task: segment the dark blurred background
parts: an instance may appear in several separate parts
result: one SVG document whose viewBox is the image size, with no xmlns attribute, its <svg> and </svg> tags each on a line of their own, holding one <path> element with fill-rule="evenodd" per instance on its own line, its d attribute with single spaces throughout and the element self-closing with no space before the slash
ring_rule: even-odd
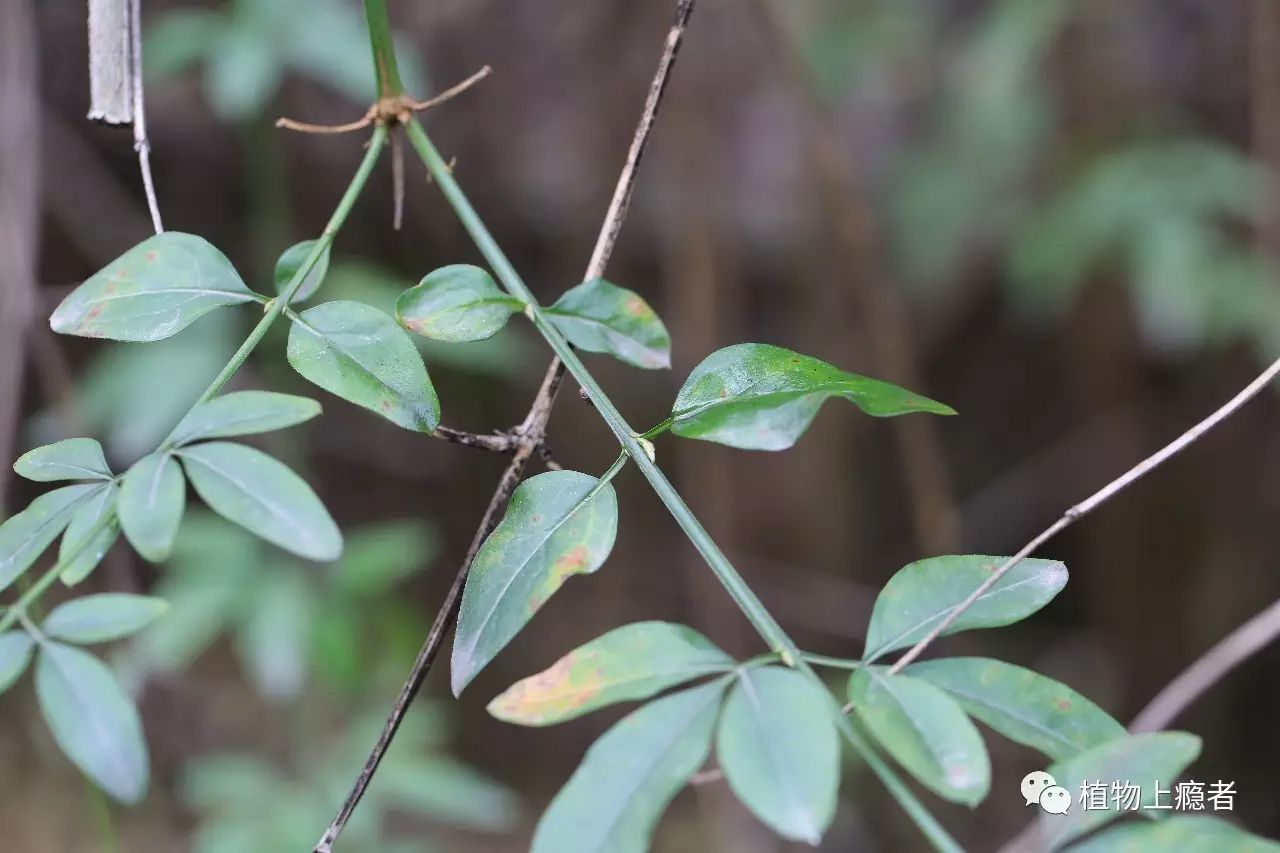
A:
<svg viewBox="0 0 1280 853">
<path fill-rule="evenodd" d="M 794 451 L 773 455 L 663 438 L 658 458 L 779 620 L 810 650 L 856 657 L 876 589 L 906 561 L 943 552 L 1010 553 L 1078 501 L 1217 407 L 1279 353 L 1280 2 L 1258 0 L 699 0 L 609 277 L 652 302 L 674 335 L 673 372 L 652 375 L 595 357 L 590 365 L 637 427 L 660 421 L 686 373 L 712 350 L 743 339 L 773 343 L 903 384 L 955 406 L 959 419 L 875 421 L 832 403 Z M 110 808 L 60 755 L 37 717 L 29 679 L 0 701 L 0 848 L 17 851 L 266 851 L 310 849 L 352 778 L 477 525 L 504 460 L 411 434 L 306 385 L 284 362 L 283 334 L 273 334 L 234 383 L 323 397 L 324 418 L 264 443 L 311 480 L 351 540 L 338 566 L 302 565 L 213 517 L 189 514 L 173 564 L 156 570 L 118 546 L 89 587 L 154 591 L 174 602 L 174 616 L 112 658 L 140 696 L 153 764 L 152 794 L 136 809 Z M 219 311 L 167 343 L 122 346 L 53 337 L 43 319 L 67 290 L 151 233 L 129 132 L 87 123 L 86 7 L 70 0 L 3 0 L 0 34 L 0 439 L 5 457 L 67 435 L 97 435 L 121 466 L 149 450 L 216 372 L 255 318 L 250 309 Z M 580 280 L 672 14 L 672 2 L 393 2 L 409 85 L 423 97 L 491 63 L 495 75 L 426 120 L 472 200 L 540 298 L 549 301 Z M 1000 657 L 1064 680 L 1125 721 L 1207 646 L 1280 595 L 1280 400 L 1270 391 L 1208 438 L 1042 549 L 1070 566 L 1072 583 L 1028 624 L 945 639 L 937 651 Z M 244 0 L 192 3 L 144 2 L 148 116 L 159 201 L 167 227 L 207 236 L 260 292 L 285 247 L 318 234 L 359 158 L 361 138 L 292 135 L 272 128 L 276 116 L 340 123 L 364 112 L 373 82 L 361 12 L 349 0 Z M 686 622 L 744 657 L 761 645 L 640 478 L 626 471 L 617 482 L 623 512 L 618 544 L 602 572 L 570 583 L 456 703 L 437 671 L 342 850 L 524 850 L 538 814 L 620 709 L 543 731 L 505 726 L 482 710 L 495 693 L 611 627 L 646 618 Z M 404 230 L 392 231 L 391 171 L 385 161 L 338 239 L 325 293 L 385 305 L 432 268 L 479 257 L 418 165 L 410 162 Z M 1206 739 L 1193 778 L 1237 781 L 1236 816 L 1257 833 L 1280 835 L 1279 649 L 1256 655 L 1175 724 Z M 450 426 L 484 432 L 522 419 L 549 354 L 516 323 L 486 344 L 423 349 Z M 681 794 L 660 826 L 657 851 L 790 851 L 713 782 Z M 911 851 L 924 845 L 871 776 L 851 762 L 825 850 Z M 1026 821 L 1017 782 L 1041 757 L 991 736 L 995 780 L 989 800 L 973 812 L 923 796 L 966 846 L 994 848 Z M 564 394 L 551 424 L 550 447 L 564 466 L 597 473 L 614 457 L 608 430 L 574 393 Z M 36 492 L 10 476 L 0 490 L 8 514 Z"/>
</svg>

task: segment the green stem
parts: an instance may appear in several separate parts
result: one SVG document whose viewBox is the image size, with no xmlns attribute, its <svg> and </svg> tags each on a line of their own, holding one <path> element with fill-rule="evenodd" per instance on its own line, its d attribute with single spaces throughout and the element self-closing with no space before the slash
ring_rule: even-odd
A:
<svg viewBox="0 0 1280 853">
<path fill-rule="evenodd" d="M 668 416 L 667 418 L 641 435 L 640 437 L 645 439 L 650 440 L 664 433 L 670 429 L 674 422 L 674 416 Z"/>
<path fill-rule="evenodd" d="M 814 654 L 802 651 L 801 655 L 804 660 L 813 665 L 846 670 L 856 670 L 863 667 L 863 663 L 857 660 Z"/>
<path fill-rule="evenodd" d="M 403 94 L 403 87 L 398 70 L 390 25 L 385 0 L 365 0 L 365 9 L 377 82 L 379 98 L 393 98 Z"/>
<path fill-rule="evenodd" d="M 453 177 L 448 166 L 415 117 L 406 126 L 407 136 L 466 230 L 507 291 L 528 304 L 528 317 L 588 395 L 597 411 L 742 612 L 773 651 L 812 680 L 825 686 L 796 646 L 728 560 L 657 465 L 648 456 L 633 430 L 551 321 L 488 230 Z M 950 853 L 962 850 L 842 712 L 840 704 L 831 696 L 829 709 L 846 740 L 871 768 L 936 849 Z M 382 0 L 366 0 L 366 7 L 382 4 Z"/>
</svg>

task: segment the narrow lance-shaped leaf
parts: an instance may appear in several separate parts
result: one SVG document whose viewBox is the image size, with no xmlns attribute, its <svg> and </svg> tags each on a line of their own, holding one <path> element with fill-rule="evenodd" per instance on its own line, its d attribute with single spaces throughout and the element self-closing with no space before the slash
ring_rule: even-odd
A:
<svg viewBox="0 0 1280 853">
<path fill-rule="evenodd" d="M 655 312 L 639 295 L 601 279 L 592 279 L 569 290 L 544 311 L 560 331 L 572 344 L 586 351 L 612 355 L 622 361 L 640 368 L 652 369 L 669 368 L 671 341 L 666 328 Z"/>
<path fill-rule="evenodd" d="M 138 712 L 111 672 L 101 661 L 84 651 L 52 641 L 42 642 L 36 670 L 36 687 L 41 710 L 60 748 L 88 777 L 114 798 L 126 804 L 136 803 L 145 793 L 148 780 L 148 757 Z"/>
<path fill-rule="evenodd" d="M 1041 752 L 1052 759 L 1062 760 L 1124 735 L 1125 728 L 1087 698 L 1068 687 L 1033 671 L 997 660 L 982 658 L 949 658 L 913 664 L 904 670 L 905 674 L 925 680 L 942 689 L 958 702 L 967 713 L 1007 737 Z"/>
<path fill-rule="evenodd" d="M 650 702 L 618 722 L 590 748 L 580 765 L 539 821 L 530 853 L 643 853 L 649 849 L 654 826 L 673 797 L 706 760 L 720 700 L 727 682 L 721 680 Z"/>
<path fill-rule="evenodd" d="M 35 643 L 27 631 L 8 631 L 0 635 L 0 693 L 4 692 L 15 683 L 25 670 L 30 660 Z"/>
<path fill-rule="evenodd" d="M 870 622 L 863 657 L 869 662 L 890 651 L 911 646 L 925 636 L 947 617 L 1007 559 L 1002 557 L 970 555 L 936 557 L 908 564 L 891 578 L 877 597 Z M 1061 562 L 1026 558 L 1012 568 L 944 631 L 944 635 L 972 629 L 1004 626 L 1018 621 L 1041 609 L 1065 586 L 1069 574 Z"/>
<path fill-rule="evenodd" d="M 125 536 L 138 553 L 150 562 L 165 561 L 170 555 L 185 508 L 186 488 L 180 467 L 170 453 L 153 453 L 137 462 L 125 475 L 120 491 L 118 513 Z"/>
<path fill-rule="evenodd" d="M 872 416 L 892 416 L 918 412 L 947 415 L 956 413 L 949 407 L 886 382 L 844 372 L 820 360 L 771 345 L 747 343 L 731 346 L 713 353 L 694 369 L 680 390 L 672 411 L 672 431 L 679 436 L 707 440 L 745 449 L 780 450 L 791 447 L 806 430 L 825 401 L 834 396 L 847 399 Z"/>
<path fill-rule="evenodd" d="M 40 629 L 47 635 L 55 639 L 84 644 L 102 643 L 128 636 L 148 626 L 167 611 L 168 604 L 159 598 L 121 593 L 103 593 L 70 600 L 56 607 L 45 620 Z"/>
<path fill-rule="evenodd" d="M 490 338 L 503 328 L 510 316 L 523 310 L 524 303 L 500 290 L 488 272 L 478 267 L 460 264 L 443 267 L 425 276 L 420 283 L 401 294 L 396 303 L 396 317 L 401 326 L 424 337 L 452 343 L 477 341 Z"/>
<path fill-rule="evenodd" d="M 179 453 L 192 484 L 202 499 L 218 514 L 288 551 L 311 560 L 326 561 L 338 558 L 342 545 L 341 534 L 329 513 L 304 480 L 277 460 L 253 448 L 228 442 L 210 442 L 183 448 Z"/>
<path fill-rule="evenodd" d="M 1179 815 L 1155 822 L 1133 822 L 1120 825 L 1067 848 L 1070 853 L 1228 853 L 1280 853 L 1280 843 L 1247 833 L 1227 821 L 1207 816 Z"/>
<path fill-rule="evenodd" d="M 439 402 L 420 355 L 409 336 L 389 317 L 376 309 L 358 302 L 338 301 L 323 304 L 306 310 L 295 321 L 290 332 L 287 353 L 290 364 L 305 378 L 336 395 L 379 414 L 404 428 L 422 432 L 433 431 L 440 423 Z"/>
<path fill-rule="evenodd" d="M 64 564 L 60 577 L 65 584 L 72 586 L 84 580 L 100 562 L 119 537 L 119 526 L 115 516 L 119 489 L 114 482 L 106 482 L 101 485 L 84 501 L 73 515 L 62 539 L 59 551 L 59 561 Z M 105 527 L 97 528 L 105 522 Z"/>
<path fill-rule="evenodd" d="M 742 671 L 726 704 L 717 737 L 717 756 L 726 780 L 736 795 L 762 821 L 784 837 L 816 846 L 834 817 L 839 780 L 840 750 L 827 692 L 798 672 L 774 666 Z"/>
<path fill-rule="evenodd" d="M 468 578 L 459 615 L 452 660 L 452 687 L 456 696 L 519 631 L 569 576 L 597 571 L 613 547 L 617 526 L 617 503 L 613 488 L 586 474 L 569 471 L 551 471 L 528 479 L 515 490 L 504 518 L 477 552 Z"/>
<path fill-rule="evenodd" d="M 178 446 L 205 439 L 237 436 L 275 431 L 300 424 L 321 414 L 321 404 L 309 398 L 273 392 L 255 390 L 229 393 L 196 406 L 183 419 L 174 433 L 174 444 Z"/>
<path fill-rule="evenodd" d="M 27 569 L 66 527 L 77 510 L 99 487 L 91 483 L 63 487 L 39 496 L 26 509 L 10 518 L 0 526 L 0 592 L 6 588 Z"/>
<path fill-rule="evenodd" d="M 727 672 L 735 665 L 733 660 L 698 632 L 684 626 L 660 622 L 643 622 L 619 627 L 565 655 L 550 668 L 516 683 L 490 703 L 487 710 L 500 720 L 525 725 L 546 725 L 572 719 L 610 704 L 647 698 L 680 683 L 710 674 Z"/>
<path fill-rule="evenodd" d="M 73 438 L 36 448 L 22 455 L 13 465 L 14 471 L 24 478 L 35 481 L 111 479 L 112 475 L 99 442 L 91 438 Z"/>
<path fill-rule="evenodd" d="M 280 256 L 274 270 L 274 283 L 277 294 L 283 294 L 285 290 L 314 248 L 317 240 L 308 240 L 293 245 Z M 291 304 L 307 300 L 314 295 L 322 283 L 328 270 L 330 258 L 330 248 L 326 246 L 295 292 Z"/>
<path fill-rule="evenodd" d="M 172 336 L 203 315 L 222 306 L 254 301 L 257 297 L 244 284 L 232 265 L 222 253 L 199 236 L 170 231 L 150 238 L 137 245 L 79 286 L 60 304 L 51 317 L 51 326 L 57 333 L 134 342 L 156 341 Z"/>
<path fill-rule="evenodd" d="M 853 673 L 849 683 L 849 696 L 855 711 L 879 743 L 909 772 L 923 784 L 945 799 L 973 806 L 982 801 L 989 791 L 991 771 L 989 758 L 980 735 L 956 702 L 939 689 L 924 681 L 903 675 L 891 675 L 882 667 L 866 667 Z"/>
</svg>

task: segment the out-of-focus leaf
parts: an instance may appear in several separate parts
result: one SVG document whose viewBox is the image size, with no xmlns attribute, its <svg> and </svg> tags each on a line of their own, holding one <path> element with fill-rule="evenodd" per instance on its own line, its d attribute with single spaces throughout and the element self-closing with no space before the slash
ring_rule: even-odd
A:
<svg viewBox="0 0 1280 853">
<path fill-rule="evenodd" d="M 144 73 L 147 80 L 158 82 L 182 72 L 205 59 L 214 52 L 225 30 L 225 23 L 222 16 L 211 10 L 181 8 L 169 10 L 154 21 L 148 21 L 143 32 L 144 41 L 143 50 Z"/>
<path fill-rule="evenodd" d="M 30 661 L 35 642 L 26 631 L 8 631 L 0 635 L 0 694 L 10 688 L 23 673 Z"/>
<path fill-rule="evenodd" d="M 20 456 L 13 466 L 13 470 L 24 478 L 35 481 L 111 479 L 112 475 L 99 442 L 91 438 L 72 438 L 34 449 Z"/>
<path fill-rule="evenodd" d="M 545 310 L 561 333 L 574 345 L 585 351 L 610 354 L 624 362 L 640 368 L 652 369 L 669 367 L 671 341 L 666 328 L 656 313 L 638 294 L 600 279 L 593 279 L 568 290 L 551 306 Z"/>
<path fill-rule="evenodd" d="M 503 328 L 511 315 L 524 310 L 524 303 L 500 290 L 488 272 L 476 266 L 457 264 L 437 269 L 423 278 L 419 284 L 405 291 L 396 301 L 396 317 L 399 324 L 410 331 L 428 338 L 451 343 L 479 341 L 490 338 Z"/>
<path fill-rule="evenodd" d="M 205 71 L 205 89 L 212 109 L 222 120 L 235 121 L 248 120 L 261 111 L 277 90 L 283 75 L 277 47 L 272 40 L 272 34 L 240 21 L 234 21 L 226 29 L 219 41 L 217 50 L 211 53 Z"/>
<path fill-rule="evenodd" d="M 282 295 L 294 276 L 314 249 L 317 240 L 307 240 L 293 245 L 280 256 L 274 270 L 274 281 L 276 292 Z M 306 276 L 291 300 L 291 304 L 304 301 L 313 296 L 323 282 L 329 268 L 330 248 L 326 246 Z"/>
<path fill-rule="evenodd" d="M 153 562 L 163 562 L 170 555 L 185 508 L 186 486 L 180 467 L 170 453 L 154 453 L 138 461 L 126 474 L 121 485 L 118 506 L 120 522 L 126 537 L 135 550 L 146 559 Z"/>
<path fill-rule="evenodd" d="M 891 675 L 881 667 L 865 667 L 854 672 L 849 681 L 849 696 L 855 711 L 876 739 L 899 763 L 922 783 L 943 798 L 973 807 L 985 798 L 990 788 L 991 772 L 989 757 L 979 733 L 958 704 L 942 691 L 925 681 L 902 675 Z"/>
<path fill-rule="evenodd" d="M 189 477 L 198 494 L 215 512 L 288 551 L 311 560 L 326 561 L 337 559 L 342 549 L 341 534 L 329 513 L 305 481 L 283 464 L 255 448 L 226 442 L 210 442 L 183 448 L 178 452 Z"/>
<path fill-rule="evenodd" d="M 333 578 L 346 593 L 363 596 L 373 596 L 387 592 L 390 588 L 416 571 L 429 565 L 437 556 L 440 545 L 434 529 L 419 520 L 406 519 L 360 528 L 347 535 L 343 556 L 333 567 Z"/>
<path fill-rule="evenodd" d="M 612 486 L 580 472 L 552 471 L 528 479 L 515 490 L 503 520 L 477 551 L 465 588 L 457 625 L 451 671 L 453 692 L 457 696 L 473 678 L 503 648 L 570 576 L 594 572 L 602 565 L 613 546 L 617 528 L 617 500 Z"/>
<path fill-rule="evenodd" d="M 277 567 L 261 580 L 252 607 L 236 636 L 238 650 L 260 691 L 269 698 L 282 699 L 297 696 L 304 687 L 315 605 L 313 591 L 300 572 Z"/>
<path fill-rule="evenodd" d="M 699 677 L 733 669 L 734 661 L 706 638 L 689 627 L 661 622 L 642 622 L 619 627 L 565 655 L 549 669 L 515 683 L 487 706 L 491 715 L 508 722 L 536 727 L 566 721 L 613 703 L 645 699 L 671 687 Z"/>
<path fill-rule="evenodd" d="M 146 239 L 97 273 L 68 295 L 53 313 L 50 322 L 54 332 L 132 342 L 156 341 L 172 336 L 203 315 L 223 306 L 255 301 L 256 295 L 246 287 L 225 255 L 201 237 L 172 231 Z"/>
<path fill-rule="evenodd" d="M 273 392 L 252 390 L 225 394 L 194 407 L 174 432 L 174 445 L 181 445 L 209 438 L 229 437 L 273 431 L 297 425 L 321 414 L 321 404 L 309 398 Z"/>
<path fill-rule="evenodd" d="M 56 607 L 43 622 L 42 631 L 52 638 L 80 644 L 92 644 L 110 641 L 136 633 L 151 624 L 168 610 L 168 604 L 159 598 L 121 593 L 103 593 L 70 600 Z"/>
<path fill-rule="evenodd" d="M 62 487 L 39 496 L 24 510 L 11 517 L 0 526 L 0 592 L 6 588 L 25 571 L 67 526 L 78 509 L 101 487 L 97 483 Z"/>
<path fill-rule="evenodd" d="M 1280 843 L 1247 833 L 1228 822 L 1214 817 L 1190 815 L 1179 815 L 1155 822 L 1137 822 L 1120 825 L 1067 848 L 1068 853 L 1280 853 Z"/>
<path fill-rule="evenodd" d="M 784 837 L 816 846 L 835 815 L 840 759 L 839 739 L 831 715 L 829 694 L 800 673 L 777 666 L 742 670 L 726 704 L 717 737 L 717 759 L 733 792 L 758 818 Z"/>
<path fill-rule="evenodd" d="M 1004 562 L 1007 558 L 975 555 L 927 558 L 907 565 L 891 578 L 877 597 L 868 629 L 863 658 L 869 662 L 888 652 L 912 645 L 921 639 L 954 610 Z M 1045 606 L 1066 584 L 1068 575 L 1065 565 L 1057 561 L 1026 559 L 1016 565 L 947 628 L 943 635 L 971 629 L 1005 626 L 1025 618 Z"/>
<path fill-rule="evenodd" d="M 423 432 L 433 431 L 440 423 L 440 404 L 421 358 L 408 335 L 386 314 L 360 303 L 343 301 L 326 303 L 304 311 L 294 323 L 289 335 L 288 358 L 291 365 L 304 377 L 328 391 L 371 410 L 407 429 Z"/>
<path fill-rule="evenodd" d="M 716 716 L 727 680 L 692 688 L 646 704 L 617 723 L 590 748 L 577 770 L 557 795 L 539 821 L 530 853 L 643 853 L 649 849 L 654 826 L 672 798 L 707 758 Z"/>
<path fill-rule="evenodd" d="M 919 412 L 948 415 L 956 413 L 949 407 L 885 382 L 847 373 L 817 359 L 775 346 L 749 343 L 733 345 L 713 353 L 694 369 L 681 389 L 674 404 L 672 431 L 680 436 L 711 441 L 743 449 L 780 450 L 791 447 L 810 425 L 823 403 L 832 396 L 848 399 L 870 415 L 883 417 Z"/>
<path fill-rule="evenodd" d="M 181 785 L 182 798 L 192 809 L 213 811 L 222 810 L 228 807 L 259 808 L 263 802 L 269 802 L 281 782 L 269 764 L 259 758 L 235 754 L 216 754 L 192 760 L 187 765 Z"/>
<path fill-rule="evenodd" d="M 72 517 L 60 544 L 59 561 L 65 563 L 59 578 L 70 587 L 78 584 L 93 571 L 117 540 L 119 533 L 118 521 L 115 517 L 119 488 L 112 482 L 107 482 L 98 487 L 96 491 L 88 497 Z M 106 518 L 106 527 L 101 530 L 86 544 L 87 537 Z M 72 559 L 73 552 L 78 554 Z"/>
<path fill-rule="evenodd" d="M 109 669 L 95 657 L 81 650 L 55 642 L 41 642 L 36 671 L 36 688 L 41 710 L 60 748 L 91 780 L 114 798 L 126 804 L 136 803 L 145 794 L 148 781 L 148 757 L 138 712 Z"/>
<path fill-rule="evenodd" d="M 519 813 L 519 800 L 512 792 L 470 767 L 444 757 L 434 756 L 425 759 L 416 755 L 413 760 L 391 763 L 381 768 L 377 782 L 379 794 L 396 806 L 428 818 L 463 828 L 493 831 L 509 831 L 514 829 Z"/>
<path fill-rule="evenodd" d="M 1062 760 L 1126 734 L 1125 728 L 1087 698 L 1068 687 L 1033 671 L 997 660 L 982 658 L 948 658 L 913 664 L 904 669 L 905 674 L 928 681 L 948 693 L 971 715 L 1007 737 L 1041 752 L 1052 759 Z"/>
</svg>

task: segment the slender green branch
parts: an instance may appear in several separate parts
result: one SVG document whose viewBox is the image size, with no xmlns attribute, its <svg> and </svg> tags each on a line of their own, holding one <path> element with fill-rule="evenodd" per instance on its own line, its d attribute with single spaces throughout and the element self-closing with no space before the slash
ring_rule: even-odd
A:
<svg viewBox="0 0 1280 853">
<path fill-rule="evenodd" d="M 396 59 L 392 34 L 385 2 L 365 2 L 365 9 L 374 64 L 377 77 L 378 95 L 380 99 L 396 98 L 404 93 Z"/>
<path fill-rule="evenodd" d="M 848 670 L 856 670 L 863 667 L 863 661 L 802 652 L 801 656 L 803 660 L 815 666 L 825 667 Z"/>
<path fill-rule="evenodd" d="M 821 681 L 790 638 L 728 560 L 657 465 L 649 457 L 636 434 L 551 321 L 488 230 L 453 177 L 448 166 L 415 117 L 405 124 L 409 140 L 463 225 L 507 292 L 529 304 L 528 314 L 537 329 L 586 392 L 603 419 L 708 565 L 766 643 L 788 663 L 821 685 Z M 841 711 L 841 705 L 832 696 L 829 708 L 842 734 L 877 775 L 935 848 L 944 851 L 962 850 L 888 764 L 876 754 L 868 740 Z"/>
</svg>

